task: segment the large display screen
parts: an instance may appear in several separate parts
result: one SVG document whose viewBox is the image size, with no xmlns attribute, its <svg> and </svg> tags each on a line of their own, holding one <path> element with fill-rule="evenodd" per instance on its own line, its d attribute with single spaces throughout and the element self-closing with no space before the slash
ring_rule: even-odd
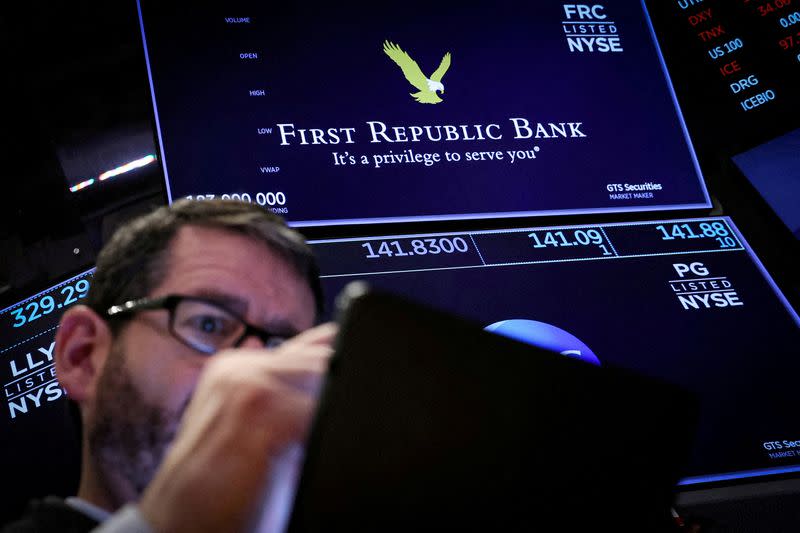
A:
<svg viewBox="0 0 800 533">
<path fill-rule="evenodd" d="M 684 386 L 698 395 L 701 403 L 701 416 L 692 459 L 683 485 L 795 471 L 800 471 L 800 436 L 794 412 L 800 360 L 800 321 L 728 217 L 681 220 L 375 237 L 311 241 L 319 258 L 326 292 L 332 298 L 346 283 L 358 279 L 472 319 L 489 330 L 534 343 L 595 364 L 621 366 Z"/>
<path fill-rule="evenodd" d="M 81 302 L 88 292 L 93 271 L 87 271 L 0 311 L 0 381 L 3 387 L 2 406 L 0 413 L 0 433 L 2 437 L 0 460 L 0 469 L 9 481 L 3 504 L 0 508 L 0 521 L 8 519 L 21 512 L 27 500 L 32 497 L 42 497 L 53 494 L 68 495 L 76 491 L 80 461 L 80 444 L 74 421 L 68 416 L 65 391 L 57 381 L 54 360 L 55 337 L 61 315 L 69 307 Z"/>
<path fill-rule="evenodd" d="M 79 302 L 88 292 L 93 269 L 0 311 L 0 354 L 3 360 L 0 372 L 3 381 L 5 413 L 0 419 L 13 421 L 61 398 L 64 394 L 56 380 L 53 356 L 56 330 L 61 316 L 67 308 Z"/>
<path fill-rule="evenodd" d="M 251 2 L 179 3 L 139 0 L 139 10 L 169 198 L 239 197 L 271 208 L 297 226 L 699 208 L 711 206 L 644 4 L 638 0 L 612 0 L 590 5 L 555 2 L 494 2 L 490 8 L 458 2 L 414 2 L 388 6 L 377 1 L 309 6 Z"/>
<path fill-rule="evenodd" d="M 682 0 L 668 1 L 652 0 L 647 3 L 663 46 L 668 52 L 668 63 L 677 70 L 683 83 L 677 87 L 680 96 L 692 101 L 692 112 L 706 111 L 706 116 L 697 115 L 698 121 L 711 121 L 708 125 L 723 139 L 723 144 L 740 142 L 763 134 L 796 113 L 797 109 L 795 96 L 800 84 L 800 36 L 798 29 L 800 18 L 797 4 L 791 0 L 746 0 L 734 2 L 727 0 Z M 723 128 L 735 124 L 744 130 Z"/>
<path fill-rule="evenodd" d="M 796 249 L 789 232 L 780 227 L 781 221 L 796 237 L 800 231 L 800 133 L 800 107 L 797 96 L 800 89 L 800 13 L 797 0 L 730 0 L 676 1 L 651 0 L 647 2 L 657 36 L 675 84 L 676 92 L 710 189 L 727 214 L 734 217 L 750 238 L 762 258 L 791 295 L 797 295 L 800 283 L 796 261 L 787 260 L 787 249 Z"/>
</svg>

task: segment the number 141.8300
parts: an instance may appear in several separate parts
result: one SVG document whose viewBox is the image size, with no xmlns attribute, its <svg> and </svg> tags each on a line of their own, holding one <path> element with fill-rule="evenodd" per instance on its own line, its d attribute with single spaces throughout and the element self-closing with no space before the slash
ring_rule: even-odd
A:
<svg viewBox="0 0 800 533">
<path fill-rule="evenodd" d="M 419 255 L 427 255 L 463 253 L 469 250 L 467 241 L 460 237 L 443 237 L 441 238 L 425 238 L 409 240 L 377 241 L 363 243 L 361 247 L 366 250 L 366 258 L 373 259 L 384 257 L 399 257 Z"/>
</svg>

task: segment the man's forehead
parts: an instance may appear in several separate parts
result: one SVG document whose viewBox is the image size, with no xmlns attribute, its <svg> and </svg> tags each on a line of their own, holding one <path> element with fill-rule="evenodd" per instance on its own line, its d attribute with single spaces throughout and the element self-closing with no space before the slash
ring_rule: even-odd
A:
<svg viewBox="0 0 800 533">
<path fill-rule="evenodd" d="M 198 225 L 186 225 L 178 231 L 169 246 L 163 283 L 154 291 L 161 294 L 172 291 L 189 295 L 207 297 L 223 304 L 231 310 L 242 315 L 254 311 L 259 314 L 270 315 L 293 311 L 292 315 L 305 315 L 307 307 L 314 314 L 313 294 L 307 282 L 290 262 L 266 243 L 254 237 L 223 229 Z M 259 316 L 257 320 L 271 320 L 276 317 Z M 261 308 L 266 303 L 271 303 L 269 310 Z"/>
<path fill-rule="evenodd" d="M 270 249 L 268 245 L 263 241 L 254 236 L 232 229 L 197 223 L 186 223 L 177 230 L 169 247 L 188 246 L 186 245 L 208 244 L 213 241 L 225 242 L 234 241 L 239 246 L 246 244 L 247 247 Z"/>
<path fill-rule="evenodd" d="M 249 268 L 263 263 L 266 267 L 273 266 L 297 274 L 291 264 L 271 246 L 261 239 L 228 229 L 192 224 L 187 224 L 179 229 L 167 247 L 168 268 L 181 268 L 186 262 L 191 266 L 199 266 L 204 264 L 217 263 L 221 265 L 237 265 L 250 261 Z"/>
</svg>

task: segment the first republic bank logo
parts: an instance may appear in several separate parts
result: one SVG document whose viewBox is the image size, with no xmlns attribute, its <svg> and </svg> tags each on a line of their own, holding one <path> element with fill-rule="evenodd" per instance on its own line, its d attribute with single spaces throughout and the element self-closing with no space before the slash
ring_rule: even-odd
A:
<svg viewBox="0 0 800 533">
<path fill-rule="evenodd" d="M 618 53 L 623 51 L 622 45 L 616 24 L 609 18 L 602 4 L 563 4 L 564 19 L 562 21 L 562 26 L 570 52 Z"/>
<path fill-rule="evenodd" d="M 404 76 L 409 83 L 419 91 L 410 94 L 418 103 L 437 104 L 443 101 L 436 92 L 444 94 L 444 86 L 441 81 L 451 64 L 451 56 L 450 52 L 445 53 L 438 68 L 431 74 L 430 78 L 426 77 L 422 70 L 412 58 L 396 44 L 387 40 L 383 44 L 383 50 L 401 69 Z"/>
</svg>

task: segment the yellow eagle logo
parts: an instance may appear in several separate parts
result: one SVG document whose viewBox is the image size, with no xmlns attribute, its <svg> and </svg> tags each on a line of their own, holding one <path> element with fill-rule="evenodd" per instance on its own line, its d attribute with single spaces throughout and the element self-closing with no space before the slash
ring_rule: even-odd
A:
<svg viewBox="0 0 800 533">
<path fill-rule="evenodd" d="M 451 55 L 448 51 L 442 59 L 440 65 L 429 78 L 425 76 L 416 62 L 404 51 L 398 45 L 386 40 L 383 45 L 383 50 L 401 69 L 408 82 L 419 91 L 415 93 L 410 93 L 415 100 L 420 103 L 436 104 L 443 101 L 436 92 L 444 93 L 444 85 L 440 82 L 451 65 Z"/>
</svg>

